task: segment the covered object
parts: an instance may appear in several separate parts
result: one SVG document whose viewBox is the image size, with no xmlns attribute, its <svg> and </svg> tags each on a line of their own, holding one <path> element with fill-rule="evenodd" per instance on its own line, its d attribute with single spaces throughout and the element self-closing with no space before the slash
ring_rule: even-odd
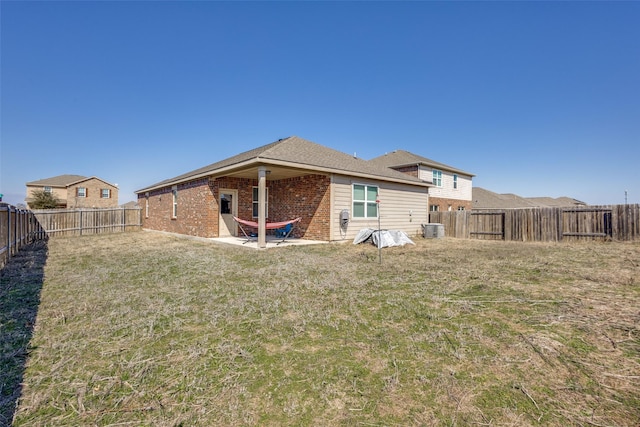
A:
<svg viewBox="0 0 640 427">
<path fill-rule="evenodd" d="M 376 247 L 384 247 L 403 246 L 406 244 L 415 244 L 408 236 L 405 232 L 397 230 L 376 230 L 369 228 L 360 230 L 354 239 L 353 244 L 358 244 L 370 240 Z"/>
</svg>

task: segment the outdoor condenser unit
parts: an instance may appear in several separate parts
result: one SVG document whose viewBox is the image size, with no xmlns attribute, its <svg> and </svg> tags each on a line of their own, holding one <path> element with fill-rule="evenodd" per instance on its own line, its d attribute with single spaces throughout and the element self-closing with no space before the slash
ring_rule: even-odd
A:
<svg viewBox="0 0 640 427">
<path fill-rule="evenodd" d="M 429 223 L 427 224 L 422 224 L 423 234 L 423 238 L 444 238 L 444 228 L 443 224 L 435 223 Z"/>
</svg>

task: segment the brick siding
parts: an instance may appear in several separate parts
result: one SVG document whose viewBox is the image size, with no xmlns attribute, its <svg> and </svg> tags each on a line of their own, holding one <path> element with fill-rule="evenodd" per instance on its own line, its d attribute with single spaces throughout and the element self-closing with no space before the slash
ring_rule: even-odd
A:
<svg viewBox="0 0 640 427">
<path fill-rule="evenodd" d="M 66 189 L 66 208 L 109 208 L 118 206 L 118 188 L 97 179 L 92 179 L 78 183 L 79 184 L 71 186 Z M 86 197 L 77 197 L 77 188 L 81 188 L 85 188 L 86 193 Z M 101 198 L 102 189 L 110 189 L 110 198 Z"/>
<path fill-rule="evenodd" d="M 392 168 L 395 169 L 395 170 L 417 178 L 419 178 L 419 170 L 417 165 L 413 165 L 415 166 L 396 167 Z"/>
<path fill-rule="evenodd" d="M 177 185 L 177 216 L 173 219 L 173 200 L 172 187 L 167 187 L 149 192 L 148 199 L 144 193 L 138 194 L 138 202 L 142 209 L 142 220 L 143 228 L 202 237 L 217 237 L 217 211 L 213 209 L 214 199 L 209 184 L 209 180 L 205 178 L 184 183 Z M 147 210 L 146 203 L 149 203 L 148 216 L 146 216 Z"/>
<path fill-rule="evenodd" d="M 233 189 L 238 191 L 238 217 L 245 219 L 252 219 L 253 206 L 252 199 L 253 187 L 258 185 L 257 179 L 246 179 L 230 177 L 223 177 L 214 179 L 205 178 L 177 185 L 178 195 L 177 217 L 172 219 L 173 207 L 172 187 L 167 187 L 149 192 L 148 199 L 144 193 L 138 194 L 138 202 L 142 209 L 143 228 L 209 238 L 219 236 L 219 208 L 218 204 L 220 189 Z M 303 238 L 319 240 L 330 240 L 330 177 L 323 175 L 306 175 L 304 176 L 266 182 L 269 189 L 268 212 L 268 221 L 282 221 L 302 217 L 302 221 L 294 228 L 293 236 Z M 146 202 L 149 203 L 149 216 L 146 217 Z"/>
<path fill-rule="evenodd" d="M 472 210 L 472 201 L 468 200 L 442 198 L 430 196 L 429 199 L 430 210 L 432 206 L 438 206 L 438 211 L 448 211 L 450 206 L 452 211 L 458 210 L 462 206 L 466 210 Z"/>
</svg>

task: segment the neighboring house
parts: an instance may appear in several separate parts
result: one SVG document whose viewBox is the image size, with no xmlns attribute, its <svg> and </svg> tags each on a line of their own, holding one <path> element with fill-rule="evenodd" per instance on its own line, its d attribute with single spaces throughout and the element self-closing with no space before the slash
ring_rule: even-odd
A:
<svg viewBox="0 0 640 427">
<path fill-rule="evenodd" d="M 372 163 L 390 168 L 432 183 L 433 185 L 429 190 L 430 211 L 436 211 L 467 210 L 472 208 L 472 179 L 475 175 L 464 171 L 403 150 L 397 150 L 370 160 Z"/>
<path fill-rule="evenodd" d="M 111 184 L 97 177 L 88 177 L 77 175 L 61 175 L 54 177 L 30 182 L 26 183 L 26 198 L 25 200 L 28 206 L 33 200 L 33 192 L 37 190 L 42 190 L 53 194 L 59 201 L 59 208 L 106 208 L 118 206 L 118 189 L 117 185 Z"/>
<path fill-rule="evenodd" d="M 568 207 L 585 206 L 585 203 L 575 199 L 567 197 L 552 198 L 550 197 L 534 197 L 526 198 L 513 194 L 499 194 L 480 187 L 473 187 L 473 209 L 511 209 L 522 208 L 545 207 Z"/>
<path fill-rule="evenodd" d="M 402 230 L 411 235 L 419 234 L 423 223 L 428 221 L 428 188 L 432 185 L 419 179 L 300 138 L 291 136 L 136 191 L 142 212 L 143 228 L 210 238 L 239 235 L 233 216 L 258 222 L 258 246 L 264 247 L 266 239 L 265 223 L 284 221 L 301 217 L 294 230 L 295 237 L 327 241 L 351 239 L 363 228 L 378 228 L 378 213 L 380 213 L 380 226 L 384 229 Z M 340 218 L 344 211 L 348 216 L 348 225 L 342 228 Z"/>
</svg>

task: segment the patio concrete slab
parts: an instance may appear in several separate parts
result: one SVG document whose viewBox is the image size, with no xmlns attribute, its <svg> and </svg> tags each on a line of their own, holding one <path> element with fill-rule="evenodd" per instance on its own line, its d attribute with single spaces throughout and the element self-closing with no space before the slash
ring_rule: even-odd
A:
<svg viewBox="0 0 640 427">
<path fill-rule="evenodd" d="M 292 246 L 310 245 L 319 244 L 324 244 L 329 243 L 324 241 L 309 240 L 305 239 L 289 238 L 282 242 L 282 238 L 278 238 L 271 236 L 266 236 L 266 248 L 259 248 L 256 238 L 247 242 L 247 238 L 231 236 L 229 237 L 211 238 L 210 240 L 214 242 L 244 247 L 251 249 L 267 249 L 280 248 Z"/>
</svg>

